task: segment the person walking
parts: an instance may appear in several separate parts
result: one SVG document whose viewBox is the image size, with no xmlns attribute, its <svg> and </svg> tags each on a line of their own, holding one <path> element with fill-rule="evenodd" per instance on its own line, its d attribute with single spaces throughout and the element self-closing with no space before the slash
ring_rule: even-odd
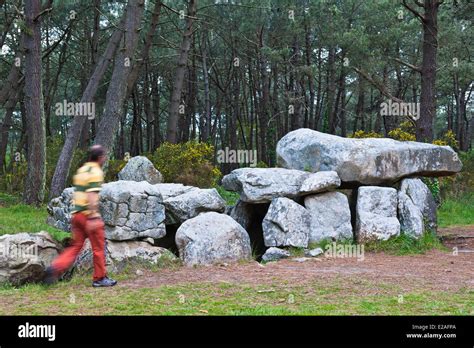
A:
<svg viewBox="0 0 474 348">
<path fill-rule="evenodd" d="M 46 270 L 46 274 L 44 280 L 45 284 L 52 284 L 72 265 L 83 247 L 86 238 L 89 238 L 93 254 L 93 260 L 94 270 L 92 287 L 108 287 L 116 285 L 117 281 L 107 277 L 106 270 L 105 245 L 104 223 L 99 212 L 99 194 L 104 178 L 102 167 L 106 160 L 106 153 L 104 148 L 100 145 L 94 145 L 89 149 L 88 160 L 83 166 L 79 168 L 73 179 L 73 185 L 75 188 L 73 195 L 73 207 L 71 223 L 72 236 L 73 240 L 71 245 L 53 261 L 50 267 Z"/>
</svg>

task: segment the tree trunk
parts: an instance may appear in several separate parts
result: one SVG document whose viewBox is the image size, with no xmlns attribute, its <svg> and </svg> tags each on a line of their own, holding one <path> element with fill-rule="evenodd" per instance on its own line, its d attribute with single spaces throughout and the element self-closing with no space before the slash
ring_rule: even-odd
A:
<svg viewBox="0 0 474 348">
<path fill-rule="evenodd" d="M 152 101 L 154 118 L 153 122 L 154 126 L 153 128 L 154 132 L 154 140 L 153 145 L 154 149 L 158 148 L 161 143 L 160 120 L 160 115 L 161 111 L 160 106 L 160 89 L 158 77 L 152 80 Z"/>
<path fill-rule="evenodd" d="M 6 111 L 5 115 L 4 120 L 0 129 L 0 173 L 3 173 L 6 164 L 5 162 L 7 149 L 9 134 L 10 129 L 13 124 L 12 119 L 14 110 L 18 100 L 19 95 L 18 91 L 13 97 L 8 100 L 5 106 Z"/>
<path fill-rule="evenodd" d="M 423 4 L 416 2 L 418 6 L 424 7 L 424 11 L 423 16 L 411 7 L 403 0 L 403 5 L 421 20 L 423 28 L 423 44 L 422 49 L 423 53 L 421 71 L 420 117 L 416 122 L 416 139 L 419 141 L 432 142 L 433 138 L 433 125 L 436 112 L 436 88 L 437 50 L 438 45 L 437 38 L 438 27 L 437 23 L 438 9 L 442 1 L 438 0 L 424 0 Z"/>
<path fill-rule="evenodd" d="M 25 0 L 25 29 L 24 33 L 25 53 L 25 107 L 27 124 L 28 144 L 28 154 L 27 161 L 28 165 L 24 188 L 23 199 L 26 204 L 31 204 L 40 205 L 43 201 L 44 197 L 46 166 L 46 141 L 45 124 L 43 104 L 41 72 L 41 17 L 39 16 L 41 9 L 41 4 L 40 0 Z"/>
<path fill-rule="evenodd" d="M 108 151 L 112 150 L 116 136 L 117 130 L 123 111 L 124 103 L 127 97 L 127 89 L 129 77 L 132 70 L 132 63 L 138 43 L 139 35 L 139 29 L 144 7 L 144 0 L 129 0 L 127 6 L 127 12 L 125 26 L 124 43 L 124 47 L 118 50 L 115 58 L 114 67 L 105 102 L 104 113 L 99 123 L 95 143 L 103 146 Z"/>
<path fill-rule="evenodd" d="M 74 117 L 72 124 L 67 134 L 66 139 L 57 163 L 51 184 L 50 190 L 49 199 L 59 196 L 66 186 L 66 181 L 69 173 L 71 162 L 81 134 L 84 124 L 87 119 L 84 117 Z M 99 86 L 99 84 L 105 73 L 109 64 L 110 63 L 123 35 L 124 16 L 118 27 L 112 35 L 103 54 L 99 60 L 85 90 L 82 95 L 81 102 L 92 102 Z"/>
<path fill-rule="evenodd" d="M 181 95 L 187 63 L 188 55 L 190 48 L 193 31 L 192 27 L 193 21 L 193 17 L 195 17 L 196 11 L 197 0 L 190 0 L 188 6 L 188 15 L 185 34 L 184 33 L 174 79 L 169 110 L 169 115 L 167 129 L 167 141 L 171 143 L 177 143 L 177 131 L 179 112 L 179 107 L 181 100 Z"/>
<path fill-rule="evenodd" d="M 364 79 L 359 74 L 358 79 L 358 100 L 356 106 L 356 115 L 354 121 L 353 133 L 360 129 L 365 130 L 364 110 L 365 108 L 365 96 Z M 359 126 L 358 121 L 360 121 L 360 125 Z"/>
<path fill-rule="evenodd" d="M 336 83 L 335 78 L 335 57 L 336 53 L 335 51 L 335 47 L 330 47 L 328 55 L 328 85 L 327 89 L 328 93 L 326 104 L 326 110 L 328 117 L 327 121 L 328 123 L 328 127 L 327 129 L 330 134 L 335 134 L 336 123 L 335 106 L 334 108 L 335 100 Z"/>
<path fill-rule="evenodd" d="M 207 60 L 207 35 L 203 35 L 202 46 L 201 50 L 202 60 L 202 65 L 204 88 L 204 101 L 205 107 L 204 114 L 204 118 L 203 137 L 202 135 L 203 141 L 207 141 L 210 135 L 211 121 L 211 108 L 210 99 L 209 82 Z"/>
</svg>

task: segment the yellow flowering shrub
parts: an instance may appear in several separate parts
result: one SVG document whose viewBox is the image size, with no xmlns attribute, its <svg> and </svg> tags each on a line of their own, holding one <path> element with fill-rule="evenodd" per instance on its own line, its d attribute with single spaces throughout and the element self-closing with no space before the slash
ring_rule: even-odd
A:
<svg viewBox="0 0 474 348">
<path fill-rule="evenodd" d="M 165 182 L 172 182 L 201 187 L 211 187 L 215 185 L 221 176 L 220 170 L 212 164 L 214 153 L 214 148 L 211 144 L 189 141 L 189 142 L 177 144 L 167 143 L 162 144 L 150 157 L 150 159 L 163 176 Z"/>
<path fill-rule="evenodd" d="M 416 141 L 416 136 L 413 134 L 403 130 L 400 128 L 395 128 L 388 133 L 388 137 L 396 140 L 403 141 Z"/>
<path fill-rule="evenodd" d="M 452 130 L 448 130 L 440 139 L 433 140 L 433 144 L 438 145 L 445 146 L 449 146 L 455 149 L 457 149 L 459 145 L 454 133 Z"/>
<path fill-rule="evenodd" d="M 350 135 L 349 134 L 349 138 L 381 138 L 384 136 L 381 134 L 373 131 L 367 132 L 363 130 L 359 130 L 357 131 L 356 131 Z"/>
<path fill-rule="evenodd" d="M 414 124 L 409 121 L 405 121 L 400 123 L 399 127 L 396 128 L 390 131 L 389 130 L 388 137 L 390 138 L 401 141 L 416 141 L 415 130 Z"/>
</svg>

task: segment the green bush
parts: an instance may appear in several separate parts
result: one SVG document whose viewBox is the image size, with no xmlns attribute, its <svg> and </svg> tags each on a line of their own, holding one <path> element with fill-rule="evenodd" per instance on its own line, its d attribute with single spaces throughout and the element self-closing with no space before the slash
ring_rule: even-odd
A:
<svg viewBox="0 0 474 348">
<path fill-rule="evenodd" d="M 27 172 L 27 165 L 23 158 L 22 160 L 17 162 L 13 162 L 11 169 L 2 175 L 0 179 L 0 190 L 7 193 L 12 194 L 17 194 L 23 192 L 24 182 Z"/>
<path fill-rule="evenodd" d="M 463 167 L 461 172 L 453 176 L 439 178 L 440 184 L 440 194 L 442 199 L 453 198 L 458 198 L 474 192 L 474 150 L 467 152 L 458 152 L 459 157 L 463 164 Z"/>
<path fill-rule="evenodd" d="M 214 153 L 214 147 L 206 143 L 190 141 L 178 144 L 164 143 L 149 157 L 154 165 L 162 174 L 165 182 L 173 182 L 200 187 L 211 187 L 216 186 L 221 174 L 220 170 L 212 164 Z"/>
<path fill-rule="evenodd" d="M 10 169 L 0 177 L 0 190 L 12 194 L 22 194 L 24 187 L 24 181 L 27 174 L 27 163 L 25 158 L 22 155 L 19 161 L 14 161 Z M 63 146 L 63 140 L 58 137 L 52 137 L 47 139 L 46 166 L 46 188 L 45 197 L 48 197 L 49 186 L 53 177 L 57 162 Z M 71 164 L 71 168 L 67 180 L 67 186 L 70 186 L 72 181 L 72 177 L 80 166 L 86 159 L 86 152 L 77 148 L 74 154 Z"/>
<path fill-rule="evenodd" d="M 127 161 L 122 159 L 117 159 L 115 160 L 109 160 L 105 172 L 105 179 L 104 177 L 105 182 L 109 182 L 118 180 L 118 174 L 123 168 L 126 165 Z"/>
</svg>

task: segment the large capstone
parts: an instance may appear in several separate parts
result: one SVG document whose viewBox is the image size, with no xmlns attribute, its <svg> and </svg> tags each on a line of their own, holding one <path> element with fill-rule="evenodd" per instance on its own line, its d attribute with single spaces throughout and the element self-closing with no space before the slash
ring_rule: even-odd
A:
<svg viewBox="0 0 474 348">
<path fill-rule="evenodd" d="M 140 181 L 145 181 L 151 184 L 156 184 L 161 183 L 163 179 L 161 174 L 153 165 L 151 161 L 147 158 L 143 156 L 137 156 L 128 160 L 127 164 L 125 166 L 118 174 L 118 179 L 120 180 L 142 182 Z"/>
<path fill-rule="evenodd" d="M 254 203 L 262 203 L 269 202 L 274 198 L 283 197 L 296 198 L 299 194 L 300 189 L 302 182 L 311 174 L 306 172 L 295 170 L 291 170 L 280 168 L 241 168 L 233 171 L 222 179 L 222 184 L 226 190 L 238 192 L 242 201 Z"/>
<path fill-rule="evenodd" d="M 58 255 L 62 247 L 46 232 L 28 233 L 8 234 L 0 236 L 0 283 L 10 283 L 14 285 L 19 285 L 31 282 L 41 281 L 45 274 L 45 270 Z"/>
<path fill-rule="evenodd" d="M 421 179 L 415 178 L 403 179 L 400 186 L 400 191 L 406 194 L 410 198 L 413 203 L 421 212 L 423 217 L 426 222 L 426 228 L 432 231 L 436 231 L 437 227 L 437 205 L 435 200 L 429 188 L 425 185 Z"/>
<path fill-rule="evenodd" d="M 302 184 L 300 190 L 300 194 L 310 194 L 323 192 L 331 190 L 336 188 L 341 185 L 341 181 L 336 171 L 321 171 L 310 175 Z"/>
<path fill-rule="evenodd" d="M 340 182 L 336 172 L 331 172 L 311 173 L 299 170 L 295 170 L 280 168 L 241 168 L 233 171 L 224 177 L 222 183 L 226 190 L 238 192 L 242 201 L 250 203 L 269 203 L 272 199 L 281 197 L 294 198 L 304 195 L 319 192 L 327 191 L 339 186 Z"/>
<path fill-rule="evenodd" d="M 319 242 L 323 240 L 349 240 L 353 239 L 353 235 L 351 221 L 351 214 L 347 196 L 339 192 L 328 192 L 305 197 L 304 204 L 311 216 L 310 232 L 309 237 L 309 242 Z"/>
<path fill-rule="evenodd" d="M 397 192 L 394 188 L 382 187 L 368 186 L 358 188 L 358 193 L 356 209 L 356 237 L 358 242 L 362 243 L 379 240 L 387 240 L 391 237 L 396 236 L 400 234 L 400 224 L 397 218 L 397 213 L 398 199 Z"/>
<path fill-rule="evenodd" d="M 157 239 L 164 237 L 166 233 L 164 221 L 165 221 L 165 208 L 162 201 L 162 196 L 155 186 L 144 181 L 140 182 L 128 181 L 118 181 L 103 185 L 102 191 L 100 193 L 100 211 L 105 224 L 105 230 L 107 239 L 114 240 L 127 240 L 149 238 Z"/>
<path fill-rule="evenodd" d="M 176 233 L 176 244 L 179 250 L 180 259 L 187 265 L 207 265 L 222 262 L 231 262 L 251 258 L 251 250 L 250 239 L 245 229 L 228 215 L 211 212 L 206 212 L 184 222 L 178 229 Z"/>
<path fill-rule="evenodd" d="M 310 221 L 311 219 L 309 212 L 302 206 L 290 199 L 282 197 L 274 199 L 271 204 L 265 217 L 262 224 L 265 245 L 269 247 L 287 246 L 302 247 L 307 247 L 309 240 Z"/>
<path fill-rule="evenodd" d="M 303 128 L 291 132 L 284 136 L 277 144 L 277 161 L 280 166 L 291 169 L 316 171 L 336 171 L 343 183 L 351 183 L 373 185 L 393 183 L 404 177 L 417 175 L 424 176 L 442 176 L 454 174 L 461 170 L 462 165 L 456 153 L 448 146 L 440 146 L 424 143 L 405 141 L 403 142 L 385 138 L 369 138 L 361 139 L 345 138 Z"/>
<path fill-rule="evenodd" d="M 181 223 L 198 215 L 203 212 L 208 212 L 212 211 L 221 213 L 225 211 L 225 201 L 219 194 L 215 188 L 209 189 L 192 188 L 179 195 L 171 196 L 164 200 L 163 204 L 166 206 L 166 224 L 172 224 Z M 158 190 L 160 185 L 156 185 Z"/>
</svg>

